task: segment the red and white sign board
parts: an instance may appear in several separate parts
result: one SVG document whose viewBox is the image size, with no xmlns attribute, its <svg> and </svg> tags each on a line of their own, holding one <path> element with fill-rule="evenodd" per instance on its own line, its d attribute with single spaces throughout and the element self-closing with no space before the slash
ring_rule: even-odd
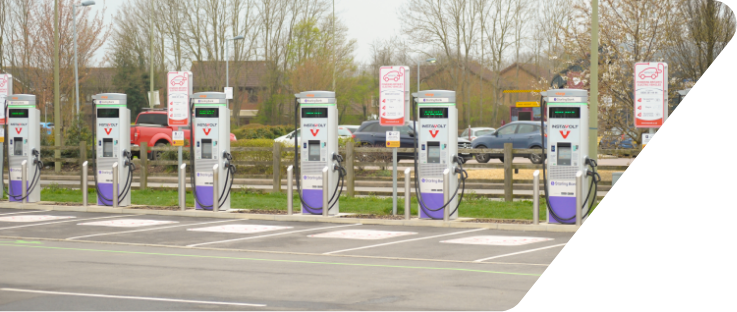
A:
<svg viewBox="0 0 737 312">
<path fill-rule="evenodd" d="M 119 227 L 127 227 L 127 228 L 148 226 L 168 224 L 179 223 L 175 221 L 144 220 L 146 219 L 116 219 L 117 220 L 94 221 L 96 222 L 79 223 L 78 225 L 98 226 Z"/>
<path fill-rule="evenodd" d="M 26 215 L 22 216 L 12 216 L 0 217 L 0 222 L 35 222 L 48 221 L 64 219 L 68 219 L 75 218 L 74 216 L 62 216 L 40 215 Z"/>
<path fill-rule="evenodd" d="M 228 225 L 223 225 L 200 228 L 195 228 L 187 229 L 188 231 L 207 232 L 227 233 L 242 234 L 251 234 L 272 231 L 288 229 L 293 227 L 279 226 L 258 225 L 236 224 L 230 224 Z"/>
<path fill-rule="evenodd" d="M 3 109 L 0 109 L 0 125 L 6 124 L 6 112 L 4 108 L 6 105 L 6 97 L 13 94 L 13 90 L 12 85 L 13 81 L 12 79 L 12 75 L 8 74 L 0 74 L 0 105 L 3 105 Z M 11 99 L 7 99 L 8 101 Z"/>
<path fill-rule="evenodd" d="M 391 238 L 418 234 L 414 232 L 386 231 L 370 230 L 343 230 L 337 231 L 324 233 L 320 234 L 310 235 L 307 237 L 328 238 L 339 238 L 350 239 L 371 240 L 375 240 Z"/>
<path fill-rule="evenodd" d="M 400 126 L 405 123 L 408 91 L 409 91 L 409 67 L 405 66 L 384 66 L 380 68 L 379 85 L 380 92 L 379 101 L 379 110 L 380 124 L 383 126 Z"/>
<path fill-rule="evenodd" d="M 636 128 L 657 128 L 661 127 L 667 118 L 668 110 L 668 67 L 667 63 L 657 62 L 652 63 L 636 63 L 634 67 L 634 119 Z"/>
<path fill-rule="evenodd" d="M 516 246 L 529 244 L 553 240 L 552 238 L 536 237 L 505 236 L 485 235 L 483 236 L 475 236 L 456 239 L 441 241 L 441 243 L 466 244 L 475 245 L 483 245 L 506 246 Z"/>
<path fill-rule="evenodd" d="M 192 93 L 193 84 L 191 72 L 169 72 L 167 78 L 168 97 L 167 100 L 168 126 L 185 126 L 189 124 L 189 98 Z"/>
</svg>

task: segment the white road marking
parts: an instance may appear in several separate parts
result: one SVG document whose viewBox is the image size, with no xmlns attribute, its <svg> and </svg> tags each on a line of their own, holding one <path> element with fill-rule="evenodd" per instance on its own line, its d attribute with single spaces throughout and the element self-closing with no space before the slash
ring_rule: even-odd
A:
<svg viewBox="0 0 737 312">
<path fill-rule="evenodd" d="M 36 224 L 31 224 L 25 225 L 15 226 L 0 228 L 0 230 L 14 229 L 19 228 L 38 226 L 55 224 L 72 222 L 76 222 L 90 220 L 104 219 L 117 218 L 133 216 L 135 215 L 120 215 L 122 216 L 100 217 L 96 218 L 80 219 L 73 219 L 65 221 L 51 222 L 42 223 Z"/>
<path fill-rule="evenodd" d="M 737 287 L 737 284 L 535 284 L 534 288 L 535 287 L 550 288 L 564 288 L 568 287 L 573 288 L 629 288 L 633 287 L 646 288 L 681 288 L 685 287 L 698 288 L 704 288 Z"/>
<path fill-rule="evenodd" d="M 641 245 L 706 245 L 737 245 L 737 243 L 698 243 L 684 242 L 682 243 L 566 243 L 569 245 L 600 245 L 621 246 L 625 246 L 630 245 L 634 246 Z"/>
<path fill-rule="evenodd" d="M 38 211 L 28 211 L 20 212 L 10 213 L 0 214 L 0 216 L 10 215 L 23 214 L 32 213 L 47 212 L 51 210 L 40 210 Z"/>
<path fill-rule="evenodd" d="M 237 241 L 255 239 L 283 235 L 320 230 L 337 228 L 355 226 L 361 225 L 360 223 L 358 224 L 352 224 L 346 225 L 325 227 L 292 231 L 279 233 L 269 234 L 256 236 L 252 236 L 240 238 L 218 241 L 201 243 L 188 245 L 185 247 L 198 247 L 198 246 L 214 244 L 230 242 Z"/>
<path fill-rule="evenodd" d="M 495 256 L 476 260 L 473 262 L 482 262 L 488 260 L 504 257 L 520 254 L 532 252 L 547 249 L 566 245 L 566 243 L 561 243 L 563 244 L 558 244 L 534 249 L 526 250 L 512 253 Z"/>
<path fill-rule="evenodd" d="M 53 295 L 63 295 L 70 296 L 91 297 L 118 299 L 141 300 L 153 301 L 174 302 L 185 303 L 202 304 L 225 305 L 261 307 L 265 307 L 265 304 L 254 304 L 250 303 L 228 302 L 206 301 L 163 298 L 131 296 L 109 295 L 100 294 L 78 293 L 66 292 L 48 291 L 34 290 L 11 288 L 0 288 L 0 291 L 31 293 Z"/>
<path fill-rule="evenodd" d="M 218 221 L 192 224 L 184 224 L 154 228 L 150 228 L 134 230 L 114 232 L 93 234 L 66 238 L 66 240 L 73 240 L 81 238 L 95 237 L 100 236 L 122 234 L 139 232 L 150 231 L 168 229 L 172 228 L 188 226 L 192 226 L 210 224 L 227 222 L 242 221 L 237 219 L 232 220 Z"/>
<path fill-rule="evenodd" d="M 372 245 L 354 248 L 340 250 L 329 252 L 323 253 L 324 255 L 331 254 L 339 253 L 349 251 L 364 249 L 377 247 L 389 245 L 402 243 L 423 240 L 430 239 L 440 237 L 455 235 L 469 233 L 483 230 L 487 230 L 484 228 L 476 229 L 458 232 L 437 235 L 404 240 L 379 244 Z"/>
</svg>

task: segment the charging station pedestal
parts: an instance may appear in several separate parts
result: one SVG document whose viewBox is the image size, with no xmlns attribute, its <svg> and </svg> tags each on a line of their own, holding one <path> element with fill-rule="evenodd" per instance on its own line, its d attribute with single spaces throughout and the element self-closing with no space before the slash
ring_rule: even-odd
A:
<svg viewBox="0 0 737 312">
<path fill-rule="evenodd" d="M 323 192 L 327 191 L 329 199 L 336 195 L 339 179 L 339 172 L 335 170 L 336 162 L 333 155 L 338 153 L 338 112 L 336 104 L 335 92 L 325 91 L 307 91 L 295 95 L 299 104 L 300 122 L 299 121 L 301 142 L 300 151 L 300 174 L 297 179 L 301 179 L 302 191 L 300 195 L 302 202 L 302 214 L 322 214 L 323 206 Z M 339 211 L 339 199 L 335 198 L 328 208 L 328 215 L 337 215 Z M 328 166 L 328 190 L 323 190 L 322 179 L 322 169 Z"/>
<path fill-rule="evenodd" d="M 23 187 L 27 189 L 27 202 L 38 202 L 40 198 L 40 166 L 40 113 L 36 106 L 36 95 L 18 94 L 7 97 L 8 103 L 7 121 L 9 132 L 6 136 L 8 141 L 9 169 L 9 182 L 8 195 L 10 201 L 23 201 Z M 26 172 L 26 185 L 22 186 L 22 164 L 23 160 L 27 161 Z"/>
<path fill-rule="evenodd" d="M 561 218 L 573 218 L 571 222 L 575 222 L 576 208 L 576 173 L 581 170 L 586 178 L 587 166 L 586 161 L 588 154 L 588 133 L 589 127 L 588 120 L 589 116 L 588 107 L 588 91 L 575 89 L 560 89 L 547 91 L 547 158 L 547 195 L 550 207 Z M 551 213 L 548 209 L 548 223 L 560 223 Z M 584 178 L 583 196 L 589 192 L 588 184 Z"/>
<path fill-rule="evenodd" d="M 418 108 L 418 119 L 416 132 L 418 143 L 418 159 L 416 160 L 419 164 L 418 174 L 422 203 L 417 203 L 421 219 L 444 219 L 444 209 L 450 209 L 454 212 L 448 216 L 450 220 L 456 219 L 458 215 L 456 208 L 458 204 L 459 194 L 453 195 L 458 186 L 458 178 L 455 172 L 455 164 L 454 159 L 458 153 L 457 135 L 458 131 L 458 113 L 455 102 L 455 91 L 439 90 L 419 91 L 413 94 Z M 446 192 L 454 199 L 445 198 L 443 187 L 443 173 L 444 169 L 449 169 L 450 189 Z M 439 209 L 449 200 L 450 201 L 445 208 Z"/>
<path fill-rule="evenodd" d="M 196 209 L 212 210 L 216 207 L 216 211 L 230 209 L 230 187 L 225 183 L 229 177 L 230 164 L 227 158 L 230 157 L 230 111 L 227 106 L 226 94 L 221 92 L 202 92 L 191 95 L 194 108 L 194 115 L 191 129 L 193 136 L 194 155 L 190 155 L 194 161 L 194 174 L 196 205 Z M 220 194 L 218 199 L 213 198 L 213 165 L 218 165 L 218 193 Z"/>
<path fill-rule="evenodd" d="M 130 171 L 131 154 L 130 143 L 130 111 L 127 107 L 127 95 L 116 93 L 104 93 L 93 96 L 95 107 L 95 154 L 96 158 L 95 171 L 97 190 L 97 205 L 113 206 L 113 183 L 118 183 L 118 206 L 123 207 L 130 205 L 130 190 L 129 186 L 132 182 L 133 177 Z M 113 181 L 113 165 L 118 162 L 118 181 Z"/>
</svg>

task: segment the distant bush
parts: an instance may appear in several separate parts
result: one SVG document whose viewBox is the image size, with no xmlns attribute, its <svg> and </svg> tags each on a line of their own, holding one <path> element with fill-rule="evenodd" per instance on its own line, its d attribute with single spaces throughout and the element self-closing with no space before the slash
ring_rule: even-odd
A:
<svg viewBox="0 0 737 312">
<path fill-rule="evenodd" d="M 231 132 L 235 135 L 238 140 L 245 139 L 274 139 L 281 136 L 285 135 L 294 130 L 294 126 L 270 126 L 258 124 L 249 124 L 233 130 Z"/>
</svg>

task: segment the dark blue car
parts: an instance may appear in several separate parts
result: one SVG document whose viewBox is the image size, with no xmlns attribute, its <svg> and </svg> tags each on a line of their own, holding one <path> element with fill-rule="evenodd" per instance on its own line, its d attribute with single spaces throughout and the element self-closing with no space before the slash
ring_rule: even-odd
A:
<svg viewBox="0 0 737 312">
<path fill-rule="evenodd" d="M 515 121 L 499 128 L 494 133 L 481 136 L 472 141 L 472 148 L 483 149 L 504 149 L 504 143 L 512 143 L 514 149 L 523 149 L 540 148 L 547 144 L 546 138 L 541 138 L 541 125 L 539 121 Z M 476 154 L 476 160 L 480 163 L 487 163 L 490 159 L 495 158 L 500 159 L 503 163 L 505 160 L 503 154 Z M 538 164 L 543 162 L 544 154 L 514 154 L 513 157 L 522 157 L 530 159 L 531 163 Z"/>
</svg>

